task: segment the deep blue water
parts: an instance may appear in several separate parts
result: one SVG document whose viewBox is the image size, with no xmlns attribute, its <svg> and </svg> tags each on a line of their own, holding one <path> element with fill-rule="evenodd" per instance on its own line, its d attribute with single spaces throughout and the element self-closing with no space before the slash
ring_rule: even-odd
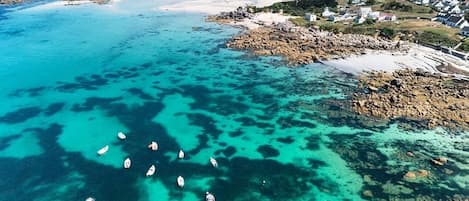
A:
<svg viewBox="0 0 469 201">
<path fill-rule="evenodd" d="M 254 57 L 248 53 L 226 49 L 224 43 L 240 29 L 205 22 L 205 16 L 201 14 L 162 12 L 154 8 L 167 2 L 125 1 L 111 5 L 52 6 L 48 4 L 15 10 L 2 14 L 7 17 L 0 21 L 0 102 L 0 200 L 82 200 L 90 196 L 100 200 L 202 200 L 206 190 L 210 191 L 220 200 L 354 200 L 371 199 L 362 193 L 368 189 L 376 200 L 425 198 L 445 200 L 457 196 L 467 198 L 468 172 L 467 132 L 453 137 L 441 129 L 429 131 L 405 131 L 395 124 L 364 124 L 342 105 L 356 80 L 351 76 L 319 63 L 297 68 L 286 67 L 279 57 Z M 420 181 L 406 181 L 401 178 L 406 172 L 427 169 L 432 175 Z M 436 156 L 447 156 L 450 162 L 444 167 L 433 167 L 428 160 Z M 145 173 L 151 164 L 157 165 L 156 176 L 145 178 Z M 153 140 L 159 142 L 159 151 L 151 152 L 145 146 Z M 187 181 L 184 189 L 177 188 L 175 181 L 180 174 Z M 127 170 L 122 169 L 122 162 L 127 157 L 132 158 L 132 168 Z M 97 156 L 96 151 L 105 145 L 111 147 L 104 156 Z M 185 160 L 175 159 L 180 148 L 186 151 Z M 119 141 L 116 135 L 120 130 L 127 134 L 126 141 Z M 214 169 L 208 161 L 211 156 L 217 159 L 219 167 Z M 416 153 L 416 158 L 405 157 L 407 150 Z"/>
</svg>

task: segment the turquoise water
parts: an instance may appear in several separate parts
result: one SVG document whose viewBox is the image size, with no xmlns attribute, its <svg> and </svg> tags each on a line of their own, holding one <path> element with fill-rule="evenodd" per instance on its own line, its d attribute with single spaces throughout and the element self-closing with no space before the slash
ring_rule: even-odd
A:
<svg viewBox="0 0 469 201">
<path fill-rule="evenodd" d="M 427 131 L 418 130 L 406 131 L 395 123 L 381 124 L 376 123 L 364 124 L 339 103 L 347 100 L 347 94 L 356 81 L 354 77 L 318 63 L 298 68 L 289 68 L 277 57 L 254 57 L 246 53 L 223 48 L 225 41 L 240 31 L 234 28 L 205 22 L 203 14 L 161 12 L 154 8 L 169 1 L 123 1 L 112 5 L 50 6 L 50 4 L 18 9 L 2 14 L 0 22 L 0 102 L 0 200 L 82 200 L 90 196 L 100 200 L 202 200 L 205 192 L 210 191 L 220 200 L 356 200 L 371 199 L 362 193 L 368 189 L 376 200 L 424 198 L 431 199 L 468 198 L 468 133 L 451 134 L 441 129 Z M 406 172 L 420 169 L 430 170 L 430 176 L 420 181 L 406 181 L 401 178 Z M 433 167 L 428 160 L 437 156 L 449 157 L 449 163 L 443 167 Z M 160 144 L 158 152 L 150 152 L 145 146 L 154 139 Z M 157 165 L 156 175 L 150 179 L 144 174 L 151 164 Z M 99 158 L 95 152 L 106 144 L 110 146 L 109 152 Z M 132 158 L 132 168 L 127 170 L 122 169 L 122 162 L 127 157 Z M 180 190 L 176 185 L 176 178 L 180 175 L 185 178 L 185 188 Z M 212 156 L 218 160 L 219 168 L 212 168 L 208 159 Z M 120 130 L 127 134 L 126 141 L 119 141 L 116 136 Z M 179 148 L 186 152 L 185 160 L 177 160 Z M 411 158 L 405 156 L 406 151 L 413 151 L 416 156 Z"/>
</svg>

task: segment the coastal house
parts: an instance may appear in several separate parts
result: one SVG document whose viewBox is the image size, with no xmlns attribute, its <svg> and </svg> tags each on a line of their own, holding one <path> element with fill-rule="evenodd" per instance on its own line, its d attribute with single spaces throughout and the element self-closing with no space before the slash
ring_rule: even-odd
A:
<svg viewBox="0 0 469 201">
<path fill-rule="evenodd" d="M 418 5 L 425 5 L 426 6 L 430 4 L 430 0 L 415 0 L 414 3 Z"/>
<path fill-rule="evenodd" d="M 432 8 L 433 7 L 438 10 L 442 10 L 445 6 L 442 1 L 436 1 L 432 4 Z"/>
<path fill-rule="evenodd" d="M 323 18 L 324 17 L 328 17 L 332 15 L 335 15 L 335 13 L 330 11 L 329 8 L 330 7 L 325 7 L 324 11 L 322 13 Z"/>
<path fill-rule="evenodd" d="M 460 34 L 467 37 L 468 35 L 469 37 L 469 26 L 466 26 L 462 28 L 460 32 Z"/>
<path fill-rule="evenodd" d="M 467 25 L 468 22 L 463 18 L 465 17 L 457 16 L 451 16 L 443 23 L 449 26 L 458 28 L 462 28 Z"/>
<path fill-rule="evenodd" d="M 450 7 L 447 12 L 449 13 L 456 14 L 460 14 L 462 12 L 459 6 L 457 5 Z"/>
<path fill-rule="evenodd" d="M 396 21 L 397 19 L 396 15 L 389 13 L 380 13 L 378 19 L 376 20 L 381 21 Z"/>
<path fill-rule="evenodd" d="M 435 20 L 440 22 L 445 23 L 451 15 L 446 13 L 439 13 L 435 18 Z"/>
<path fill-rule="evenodd" d="M 359 11 L 359 16 L 365 17 L 369 15 L 368 14 L 372 12 L 372 11 L 371 7 L 361 7 Z"/>
<path fill-rule="evenodd" d="M 335 22 L 349 20 L 353 20 L 355 16 L 355 15 L 349 13 L 345 13 L 345 14 L 337 16 L 333 15 L 329 16 L 328 19 L 330 21 Z"/>
<path fill-rule="evenodd" d="M 380 16 L 380 12 L 378 11 L 374 11 L 376 12 L 372 12 L 368 13 L 367 18 L 372 18 L 370 19 L 378 20 Z"/>
<path fill-rule="evenodd" d="M 361 16 L 360 16 L 356 18 L 355 18 L 354 22 L 358 24 L 361 24 L 365 22 L 366 20 L 366 18 Z"/>
<path fill-rule="evenodd" d="M 314 14 L 310 13 L 306 13 L 305 15 L 305 19 L 310 22 L 316 21 L 317 20 L 317 16 Z"/>
</svg>

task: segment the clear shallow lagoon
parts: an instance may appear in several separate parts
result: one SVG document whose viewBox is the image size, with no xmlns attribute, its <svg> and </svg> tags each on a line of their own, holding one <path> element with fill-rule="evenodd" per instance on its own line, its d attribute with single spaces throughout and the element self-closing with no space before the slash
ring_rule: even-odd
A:
<svg viewBox="0 0 469 201">
<path fill-rule="evenodd" d="M 355 78 L 318 63 L 299 68 L 287 68 L 278 57 L 253 57 L 248 54 L 224 48 L 224 42 L 240 30 L 205 22 L 202 14 L 175 13 L 156 11 L 155 7 L 166 2 L 124 1 L 113 5 L 99 6 L 90 4 L 78 6 L 56 7 L 49 4 L 4 13 L 0 19 L 0 152 L 0 200 L 82 200 L 91 195 L 99 200 L 202 200 L 205 191 L 213 192 L 219 200 L 360 200 L 366 198 L 362 192 L 370 189 L 375 199 L 408 198 L 422 197 L 445 200 L 454 196 L 468 197 L 468 133 L 453 135 L 440 130 L 430 131 L 405 131 L 392 124 L 364 126 L 352 115 L 343 115 L 334 100 L 343 100 Z M 419 182 L 404 181 L 402 177 L 408 170 L 426 169 L 430 171 L 430 177 Z M 448 157 L 450 161 L 445 167 L 433 167 L 428 159 L 440 155 Z M 146 144 L 156 139 L 161 147 L 157 152 L 147 151 Z M 157 166 L 156 176 L 146 179 L 144 175 L 151 163 Z M 176 187 L 176 178 L 180 175 L 185 176 L 186 186 L 182 191 Z M 130 170 L 122 170 L 122 162 L 128 155 L 134 162 Z M 111 147 L 106 155 L 98 157 L 95 152 L 107 143 Z M 221 167 L 213 169 L 208 160 L 210 156 L 216 157 Z M 178 149 L 186 150 L 186 160 L 176 160 Z M 128 138 L 120 142 L 116 136 L 118 131 L 124 131 Z M 417 157 L 409 158 L 404 154 L 412 150 Z"/>
</svg>

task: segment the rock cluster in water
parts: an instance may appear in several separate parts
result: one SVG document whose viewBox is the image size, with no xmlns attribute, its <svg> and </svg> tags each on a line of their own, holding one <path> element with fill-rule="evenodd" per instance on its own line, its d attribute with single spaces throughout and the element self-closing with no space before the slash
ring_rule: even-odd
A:
<svg viewBox="0 0 469 201">
<path fill-rule="evenodd" d="M 352 103 L 353 110 L 359 114 L 374 117 L 389 119 L 396 119 L 401 118 L 421 120 L 424 126 L 428 128 L 433 128 L 439 126 L 448 128 L 469 129 L 469 81 L 465 80 L 459 80 L 452 77 L 439 74 L 435 74 L 418 70 L 417 71 L 406 69 L 391 73 L 379 72 L 370 72 L 362 76 L 359 83 L 358 92 L 354 93 Z"/>
<path fill-rule="evenodd" d="M 257 55 L 283 55 L 289 63 L 293 65 L 304 64 L 308 64 L 319 60 L 323 60 L 335 58 L 341 58 L 355 54 L 364 54 L 366 49 L 379 50 L 402 50 L 400 43 L 378 38 L 374 38 L 369 36 L 353 34 L 336 34 L 329 32 L 321 31 L 314 29 L 308 29 L 295 26 L 290 23 L 282 23 L 247 31 L 247 32 L 233 38 L 226 45 L 230 48 L 251 50 Z"/>
</svg>

